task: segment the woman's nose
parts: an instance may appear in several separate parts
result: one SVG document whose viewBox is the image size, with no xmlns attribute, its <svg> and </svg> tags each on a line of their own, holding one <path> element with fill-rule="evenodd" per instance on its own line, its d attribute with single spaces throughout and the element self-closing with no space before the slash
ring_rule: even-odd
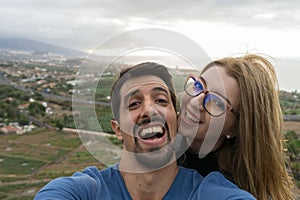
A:
<svg viewBox="0 0 300 200">
<path fill-rule="evenodd" d="M 193 98 L 191 101 L 193 105 L 194 109 L 200 110 L 201 111 L 205 111 L 203 103 L 204 103 L 205 94 L 203 93 L 201 93 L 201 94 Z"/>
</svg>

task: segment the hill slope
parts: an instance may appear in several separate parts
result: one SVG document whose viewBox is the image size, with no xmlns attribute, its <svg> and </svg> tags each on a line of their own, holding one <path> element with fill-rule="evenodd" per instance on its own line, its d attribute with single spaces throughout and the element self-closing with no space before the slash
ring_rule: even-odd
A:
<svg viewBox="0 0 300 200">
<path fill-rule="evenodd" d="M 82 52 L 75 50 L 58 46 L 53 45 L 44 43 L 37 41 L 28 39 L 18 38 L 12 38 L 6 39 L 0 38 L 0 48 L 2 48 L 14 50 L 22 50 L 40 52 L 47 52 L 59 54 L 67 56 L 76 57 L 84 57 L 86 54 Z"/>
</svg>

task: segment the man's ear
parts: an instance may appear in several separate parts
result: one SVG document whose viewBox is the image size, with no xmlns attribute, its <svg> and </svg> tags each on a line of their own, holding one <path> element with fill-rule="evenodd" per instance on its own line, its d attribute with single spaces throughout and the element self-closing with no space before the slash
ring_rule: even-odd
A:
<svg viewBox="0 0 300 200">
<path fill-rule="evenodd" d="M 180 117 L 180 112 L 177 112 L 177 132 L 178 132 L 180 125 L 181 118 Z"/>
<path fill-rule="evenodd" d="M 113 119 L 111 121 L 111 126 L 114 132 L 119 140 L 123 140 L 123 136 L 122 136 L 120 127 L 118 121 L 117 121 Z"/>
</svg>

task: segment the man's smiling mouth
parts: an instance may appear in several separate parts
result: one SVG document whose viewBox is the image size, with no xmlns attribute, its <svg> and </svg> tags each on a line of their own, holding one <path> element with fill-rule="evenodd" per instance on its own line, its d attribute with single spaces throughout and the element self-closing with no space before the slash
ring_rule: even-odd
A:
<svg viewBox="0 0 300 200">
<path fill-rule="evenodd" d="M 157 147 L 161 147 L 165 145 L 166 144 L 169 137 L 168 134 L 168 128 L 164 127 L 168 125 L 162 123 L 161 121 L 153 121 L 150 123 L 145 123 L 142 125 L 140 125 L 136 131 L 136 140 L 137 138 L 140 142 L 140 145 L 147 145 L 144 147 L 148 147 L 152 148 Z"/>
<path fill-rule="evenodd" d="M 158 125 L 157 126 L 147 127 L 143 128 L 139 133 L 139 137 L 144 140 L 155 139 L 160 138 L 164 136 L 164 132 L 165 132 L 163 127 Z"/>
</svg>

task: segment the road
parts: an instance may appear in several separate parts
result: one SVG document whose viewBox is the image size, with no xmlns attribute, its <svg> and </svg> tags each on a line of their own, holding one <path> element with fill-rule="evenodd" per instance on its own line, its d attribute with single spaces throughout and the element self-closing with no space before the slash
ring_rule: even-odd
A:
<svg viewBox="0 0 300 200">
<path fill-rule="evenodd" d="M 91 131 L 85 130 L 74 129 L 68 128 L 63 128 L 62 132 L 63 131 L 77 133 L 91 134 L 93 135 L 104 136 L 108 137 L 106 136 L 112 137 L 116 137 L 116 135 L 115 134 L 111 134 L 102 132 Z"/>
</svg>

